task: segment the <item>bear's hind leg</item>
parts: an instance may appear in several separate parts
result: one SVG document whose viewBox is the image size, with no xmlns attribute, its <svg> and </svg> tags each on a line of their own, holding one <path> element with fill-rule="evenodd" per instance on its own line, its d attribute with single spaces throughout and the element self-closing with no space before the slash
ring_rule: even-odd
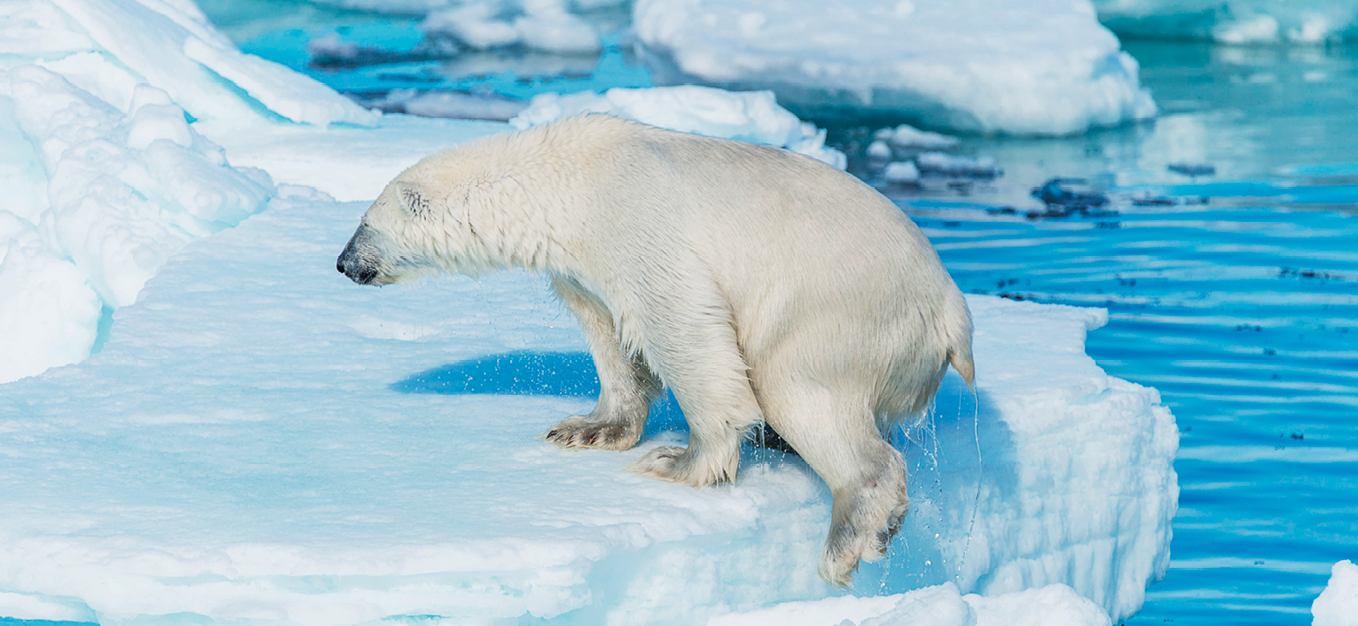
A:
<svg viewBox="0 0 1358 626">
<path fill-rule="evenodd" d="M 831 524 L 818 568 L 819 576 L 831 585 L 842 588 L 849 586 L 860 560 L 874 561 L 884 554 L 908 509 L 905 468 L 902 454 L 883 440 L 871 412 L 864 407 L 852 408 L 853 401 L 845 399 L 838 403 L 828 393 L 811 399 L 804 395 L 786 397 L 775 407 L 766 407 L 768 421 L 775 429 L 825 481 L 833 496 Z"/>
<path fill-rule="evenodd" d="M 611 315 L 605 307 L 574 280 L 554 276 L 552 283 L 554 291 L 579 319 L 594 361 L 600 382 L 601 390 L 596 408 L 587 416 L 572 416 L 556 424 L 544 435 L 547 440 L 563 448 L 626 450 L 634 446 L 640 438 L 652 403 L 661 391 L 660 383 L 644 363 L 623 353 L 619 346 Z"/>
</svg>

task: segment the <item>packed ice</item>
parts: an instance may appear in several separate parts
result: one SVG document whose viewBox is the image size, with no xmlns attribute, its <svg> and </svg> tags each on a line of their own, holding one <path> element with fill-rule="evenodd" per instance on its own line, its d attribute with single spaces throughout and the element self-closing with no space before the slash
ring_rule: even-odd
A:
<svg viewBox="0 0 1358 626">
<path fill-rule="evenodd" d="M 601 94 L 583 92 L 567 94 L 547 93 L 535 96 L 526 108 L 509 122 L 517 128 L 527 128 L 565 117 L 587 113 L 604 113 L 678 131 L 784 147 L 844 170 L 847 160 L 844 154 L 825 145 L 826 132 L 801 120 L 778 104 L 775 95 L 768 91 L 736 92 L 713 88 L 689 85 L 651 88 L 613 88 Z"/>
<path fill-rule="evenodd" d="M 1286 44 L 1309 45 L 1332 43 L 1351 37 L 1358 28 L 1358 0 L 1293 0 L 1284 2 L 1276 0 L 1093 0 L 1103 22 L 1119 34 L 1130 36 L 1204 39 L 1229 44 Z"/>
<path fill-rule="evenodd" d="M 1312 604 L 1311 611 L 1313 618 L 1312 626 L 1358 626 L 1358 566 L 1348 559 L 1334 564 L 1328 585 Z"/>
<path fill-rule="evenodd" d="M 1047 0 L 1020 3 L 1001 0 L 967 0 L 943 3 L 893 2 L 822 3 L 816 0 L 792 0 L 772 4 L 753 0 L 637 0 L 632 16 L 638 45 L 658 84 L 699 83 L 732 88 L 773 90 L 783 104 L 803 117 L 896 116 L 930 127 L 966 132 L 1030 135 L 1062 135 L 1149 118 L 1157 112 L 1150 93 L 1140 86 L 1138 63 L 1120 49 L 1119 40 L 1099 23 L 1089 1 Z"/>
</svg>

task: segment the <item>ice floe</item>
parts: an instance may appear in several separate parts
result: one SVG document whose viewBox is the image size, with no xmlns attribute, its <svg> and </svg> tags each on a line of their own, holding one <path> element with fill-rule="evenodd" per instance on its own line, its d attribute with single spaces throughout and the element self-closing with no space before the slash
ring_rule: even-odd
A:
<svg viewBox="0 0 1358 626">
<path fill-rule="evenodd" d="M 632 14 L 639 47 L 659 84 L 698 82 L 730 88 L 774 90 L 780 102 L 804 117 L 818 118 L 875 115 L 903 118 L 932 127 L 966 132 L 1032 135 L 1064 135 L 1151 117 L 1157 109 L 1148 91 L 1140 86 L 1137 61 L 1121 51 L 1117 37 L 1098 23 L 1093 6 L 1085 0 L 1047 0 L 1020 3 L 1001 0 L 963 0 L 951 2 L 837 3 L 803 0 L 768 3 L 750 0 L 637 0 Z"/>
<path fill-rule="evenodd" d="M 673 404 L 660 407 L 639 448 L 624 453 L 560 451 L 539 437 L 555 420 L 590 409 L 598 387 L 579 331 L 540 278 L 518 272 L 375 289 L 356 286 L 334 271 L 334 259 L 366 205 L 337 203 L 307 190 L 283 185 L 269 208 L 234 228 L 188 244 L 151 279 L 136 304 L 120 308 L 106 349 L 83 363 L 8 384 L 0 408 L 0 593 L 0 612 L 21 618 L 60 615 L 111 623 L 158 615 L 220 623 L 241 620 L 324 626 L 433 615 L 486 620 L 532 617 L 564 623 L 676 623 L 831 595 L 814 571 L 829 515 L 829 493 L 798 458 L 750 448 L 737 484 L 699 490 L 637 477 L 623 468 L 655 444 L 682 444 L 687 434 Z M 1165 573 L 1178 488 L 1172 466 L 1178 431 L 1155 391 L 1105 375 L 1083 351 L 1085 333 L 1107 321 L 1104 311 L 969 297 L 976 325 L 977 393 L 950 374 L 924 423 L 898 438 L 906 453 L 913 505 L 887 559 L 862 567 L 855 594 L 892 594 L 952 582 L 959 592 L 993 596 L 1063 583 L 1120 621 L 1141 607 L 1145 586 Z"/>
</svg>

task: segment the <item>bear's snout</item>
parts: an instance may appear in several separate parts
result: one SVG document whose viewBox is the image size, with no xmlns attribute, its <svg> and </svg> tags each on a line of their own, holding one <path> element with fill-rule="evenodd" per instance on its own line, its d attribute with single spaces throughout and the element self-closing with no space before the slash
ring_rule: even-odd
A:
<svg viewBox="0 0 1358 626">
<path fill-rule="evenodd" d="M 360 225 L 336 261 L 336 269 L 358 284 L 371 285 L 378 274 L 376 247 L 371 243 L 375 237 L 372 230 L 365 225 Z"/>
</svg>

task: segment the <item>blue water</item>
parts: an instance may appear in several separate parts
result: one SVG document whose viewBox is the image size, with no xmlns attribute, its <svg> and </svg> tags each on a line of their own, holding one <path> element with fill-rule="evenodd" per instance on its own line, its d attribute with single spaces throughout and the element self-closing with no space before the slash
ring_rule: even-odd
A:
<svg viewBox="0 0 1358 626">
<path fill-rule="evenodd" d="M 1309 605 L 1325 586 L 1333 562 L 1358 557 L 1358 151 L 1358 57 L 1343 49 L 1224 48 L 1192 43 L 1131 41 L 1125 46 L 1143 65 L 1143 78 L 1163 110 L 1157 121 L 1062 139 L 966 138 L 958 152 L 994 156 L 1007 173 L 997 181 L 886 190 L 928 233 L 962 290 L 1037 301 L 1109 308 L 1110 324 L 1089 336 L 1088 351 L 1110 374 L 1157 388 L 1179 422 L 1182 446 L 1175 464 L 1182 490 L 1169 574 L 1149 590 L 1146 605 L 1128 624 L 1310 624 Z M 649 78 L 614 34 L 600 58 L 555 60 L 539 55 L 479 55 L 455 62 L 415 61 L 338 70 L 307 68 L 303 44 L 330 31 L 362 44 L 409 50 L 419 39 L 414 19 L 384 18 L 321 8 L 307 3 L 213 0 L 203 7 L 244 49 L 309 73 L 342 91 L 370 93 L 399 87 L 480 90 L 523 99 L 539 92 L 649 85 Z M 1080 176 L 1111 199 L 1104 216 L 1051 219 L 1023 217 L 1039 207 L 1028 190 L 1053 176 Z M 861 129 L 838 128 L 831 137 L 849 150 L 857 172 L 863 170 Z M 1212 164 L 1216 175 L 1191 177 L 1169 171 L 1171 163 Z M 1161 201 L 1159 206 L 1137 206 L 1136 199 Z M 595 17 L 616 26 L 618 15 Z"/>
<path fill-rule="evenodd" d="M 983 205 L 915 201 L 906 208 L 928 233 L 963 290 L 1031 300 L 1109 308 L 1110 324 L 1089 336 L 1088 352 L 1111 374 L 1157 388 L 1177 418 L 1182 444 L 1175 465 L 1182 488 L 1168 576 L 1150 590 L 1144 610 L 1127 623 L 1254 624 L 1309 624 L 1309 604 L 1324 587 L 1333 562 L 1358 555 L 1358 431 L 1354 430 L 1358 387 L 1358 217 L 1330 211 L 1281 211 L 1274 208 L 1194 208 L 1152 212 L 1119 205 L 1117 216 L 1069 221 L 996 221 Z"/>
</svg>

